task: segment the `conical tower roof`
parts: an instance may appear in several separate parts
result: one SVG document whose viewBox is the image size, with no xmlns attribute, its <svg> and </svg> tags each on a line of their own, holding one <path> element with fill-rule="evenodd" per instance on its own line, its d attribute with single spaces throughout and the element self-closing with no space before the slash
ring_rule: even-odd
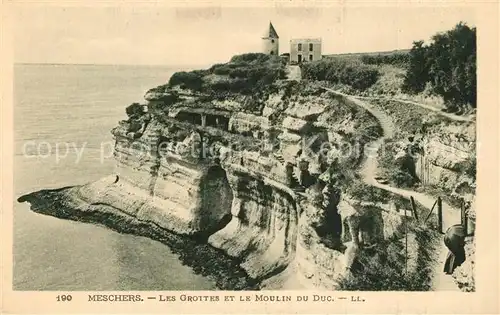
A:
<svg viewBox="0 0 500 315">
<path fill-rule="evenodd" d="M 264 38 L 279 38 L 279 37 L 274 27 L 270 21 L 269 25 L 269 29 L 267 30 L 266 31 L 263 37 Z"/>
</svg>

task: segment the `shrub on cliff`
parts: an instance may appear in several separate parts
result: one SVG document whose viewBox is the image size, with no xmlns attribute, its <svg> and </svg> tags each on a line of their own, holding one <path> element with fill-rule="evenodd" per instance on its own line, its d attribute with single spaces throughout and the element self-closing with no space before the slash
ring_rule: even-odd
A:
<svg viewBox="0 0 500 315">
<path fill-rule="evenodd" d="M 406 67 L 409 62 L 411 56 L 407 53 L 403 53 L 397 52 L 399 53 L 394 53 L 386 55 L 379 54 L 377 55 L 361 55 L 361 61 L 366 64 L 373 65 L 380 65 L 387 64 L 392 65 L 398 67 L 402 67 L 406 68 Z"/>
<path fill-rule="evenodd" d="M 359 61 L 355 60 L 350 60 L 338 58 L 326 58 L 316 61 L 301 64 L 302 76 L 307 79 L 322 81 L 328 81 L 334 84 L 345 84 L 359 91 L 363 91 L 376 83 L 380 75 L 379 71 L 373 66 L 363 64 Z"/>
<path fill-rule="evenodd" d="M 468 105 L 476 108 L 476 28 L 471 28 L 463 23 L 459 23 L 452 30 L 434 35 L 430 44 L 424 45 L 423 41 L 414 42 L 413 47 L 410 52 L 410 61 L 403 87 L 404 91 L 411 93 L 418 93 L 423 91 L 427 83 L 430 83 L 433 93 L 442 96 L 448 109 L 453 109 L 462 108 Z"/>
<path fill-rule="evenodd" d="M 210 72 L 214 74 L 221 75 L 226 75 L 229 73 L 230 69 L 230 67 L 227 67 L 226 64 L 213 64 L 209 69 Z"/>
<path fill-rule="evenodd" d="M 390 198 L 390 194 L 386 191 L 364 183 L 364 182 L 357 180 L 353 180 L 346 189 L 346 193 L 356 200 L 361 201 L 371 202 L 378 203 L 387 203 Z"/>
<path fill-rule="evenodd" d="M 177 92 L 175 91 L 170 91 L 167 93 L 163 93 L 160 97 L 156 99 L 156 102 L 153 102 L 150 106 L 151 110 L 156 111 L 162 111 L 174 104 L 179 100 L 179 96 Z"/>
<path fill-rule="evenodd" d="M 217 93 L 226 92 L 249 94 L 251 93 L 251 88 L 247 80 L 243 79 L 235 79 L 233 80 L 223 81 L 219 81 L 212 84 L 210 86 L 213 92 Z"/>
<path fill-rule="evenodd" d="M 428 291 L 430 288 L 430 274 L 431 270 L 430 265 L 432 261 L 430 254 L 432 250 L 432 232 L 425 228 L 420 227 L 409 221 L 406 232 L 414 235 L 417 246 L 413 246 L 407 250 L 414 252 L 413 255 L 416 256 L 416 268 L 412 270 L 407 270 L 407 265 L 406 261 L 411 258 L 405 256 L 405 244 L 404 239 L 394 238 L 384 240 L 373 249 L 361 251 L 356 260 L 357 263 L 351 275 L 340 281 L 338 289 L 349 291 L 355 290 L 366 291 Z"/>
<path fill-rule="evenodd" d="M 234 56 L 229 63 L 223 64 L 216 64 L 206 70 L 198 70 L 187 72 L 184 71 L 173 74 L 168 83 L 169 87 L 178 86 L 184 89 L 190 89 L 196 91 L 202 91 L 211 94 L 211 99 L 223 99 L 232 93 L 245 95 L 262 94 L 266 90 L 278 79 L 284 79 L 286 75 L 283 64 L 279 58 L 273 58 L 269 55 L 258 53 L 251 53 Z"/>
<path fill-rule="evenodd" d="M 235 63 L 247 63 L 252 62 L 263 63 L 269 61 L 271 58 L 271 56 L 263 53 L 245 53 L 247 54 L 236 55 L 231 58 L 230 62 Z"/>
<path fill-rule="evenodd" d="M 203 77 L 205 73 L 202 71 L 193 71 L 187 72 L 184 71 L 180 72 L 176 72 L 170 77 L 168 85 L 171 87 L 179 85 L 181 88 L 185 88 L 197 91 L 201 90 L 203 82 Z"/>
<path fill-rule="evenodd" d="M 379 165 L 383 175 L 394 185 L 401 188 L 409 188 L 413 187 L 418 183 L 418 179 L 416 176 L 414 168 L 415 165 L 413 159 L 409 156 L 405 156 L 400 158 L 396 158 L 401 150 L 401 144 L 395 140 L 384 142 L 384 146 L 379 159 Z"/>
<path fill-rule="evenodd" d="M 126 113 L 129 118 L 134 118 L 142 115 L 145 113 L 143 107 L 143 106 L 138 103 L 133 103 L 127 107 L 126 108 Z"/>
<path fill-rule="evenodd" d="M 285 78 L 285 72 L 283 68 L 280 64 L 275 64 L 271 63 L 264 66 L 245 64 L 235 67 L 224 68 L 223 72 L 229 74 L 229 79 L 216 81 L 212 83 L 207 83 L 206 88 L 217 94 L 228 92 L 234 93 L 238 93 L 246 95 L 259 94 L 270 87 L 276 80 Z M 220 73 L 220 70 L 213 70 L 215 71 Z"/>
<path fill-rule="evenodd" d="M 462 172 L 469 176 L 475 180 L 476 180 L 477 169 L 476 168 L 476 156 L 474 156 L 467 160 L 465 164 L 464 164 L 462 168 Z"/>
</svg>

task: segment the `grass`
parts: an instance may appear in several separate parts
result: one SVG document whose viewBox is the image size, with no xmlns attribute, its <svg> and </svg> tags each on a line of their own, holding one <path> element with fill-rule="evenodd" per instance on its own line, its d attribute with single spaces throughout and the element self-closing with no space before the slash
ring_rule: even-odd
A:
<svg viewBox="0 0 500 315">
<path fill-rule="evenodd" d="M 349 86 L 358 91 L 364 91 L 374 84 L 379 78 L 380 74 L 376 67 L 371 65 L 367 65 L 356 59 L 336 58 L 327 58 L 317 61 L 305 63 L 301 65 L 302 76 L 307 79 L 321 81 L 326 81 L 335 84 L 343 84 Z"/>
<path fill-rule="evenodd" d="M 398 99 L 411 101 L 428 105 L 434 106 L 440 109 L 444 107 L 444 101 L 441 96 L 433 95 L 430 91 L 430 87 L 427 87 L 423 92 L 413 95 L 403 92 L 402 87 L 406 70 L 406 62 L 395 56 L 403 57 L 408 51 L 402 50 L 400 51 L 393 51 L 385 52 L 344 54 L 325 56 L 324 60 L 341 60 L 347 63 L 361 67 L 369 66 L 378 72 L 377 80 L 372 84 L 363 89 L 357 89 L 353 87 L 345 82 L 334 82 L 330 79 L 331 87 L 345 93 L 362 96 L 379 97 L 388 97 Z"/>
<path fill-rule="evenodd" d="M 414 240 L 408 248 L 408 252 L 412 252 L 416 254 L 416 269 L 406 271 L 405 240 L 400 238 L 393 238 L 385 240 L 372 249 L 363 250 L 358 257 L 351 274 L 339 282 L 339 290 L 382 291 L 428 291 L 430 288 L 430 274 L 431 270 L 430 261 L 433 245 L 433 232 L 423 227 L 416 224 L 412 221 L 408 221 L 408 225 L 407 230 L 409 235 L 413 234 Z"/>
</svg>

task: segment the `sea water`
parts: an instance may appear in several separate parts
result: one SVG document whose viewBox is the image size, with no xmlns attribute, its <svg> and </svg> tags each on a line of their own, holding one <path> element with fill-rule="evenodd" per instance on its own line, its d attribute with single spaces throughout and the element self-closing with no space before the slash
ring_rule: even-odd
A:
<svg viewBox="0 0 500 315">
<path fill-rule="evenodd" d="M 134 66 L 67 65 L 14 65 L 14 200 L 23 194 L 42 189 L 54 188 L 87 183 L 113 172 L 114 162 L 111 156 L 112 144 L 111 129 L 122 119 L 126 119 L 125 107 L 134 102 L 141 102 L 145 93 L 148 89 L 165 83 L 172 73 L 179 70 L 171 67 Z M 35 213 L 29 210 L 29 204 L 15 201 L 14 205 L 13 290 L 205 290 L 216 289 L 213 282 L 193 272 L 189 267 L 182 265 L 175 255 L 164 244 L 142 237 L 120 234 L 99 226 L 60 219 Z"/>
</svg>

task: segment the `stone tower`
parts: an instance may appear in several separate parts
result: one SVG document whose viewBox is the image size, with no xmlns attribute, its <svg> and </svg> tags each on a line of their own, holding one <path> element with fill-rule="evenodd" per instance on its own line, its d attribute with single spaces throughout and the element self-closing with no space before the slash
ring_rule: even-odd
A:
<svg viewBox="0 0 500 315">
<path fill-rule="evenodd" d="M 279 37 L 274 27 L 270 21 L 268 30 L 267 30 L 262 38 L 263 44 L 263 53 L 273 55 L 279 55 Z"/>
</svg>

